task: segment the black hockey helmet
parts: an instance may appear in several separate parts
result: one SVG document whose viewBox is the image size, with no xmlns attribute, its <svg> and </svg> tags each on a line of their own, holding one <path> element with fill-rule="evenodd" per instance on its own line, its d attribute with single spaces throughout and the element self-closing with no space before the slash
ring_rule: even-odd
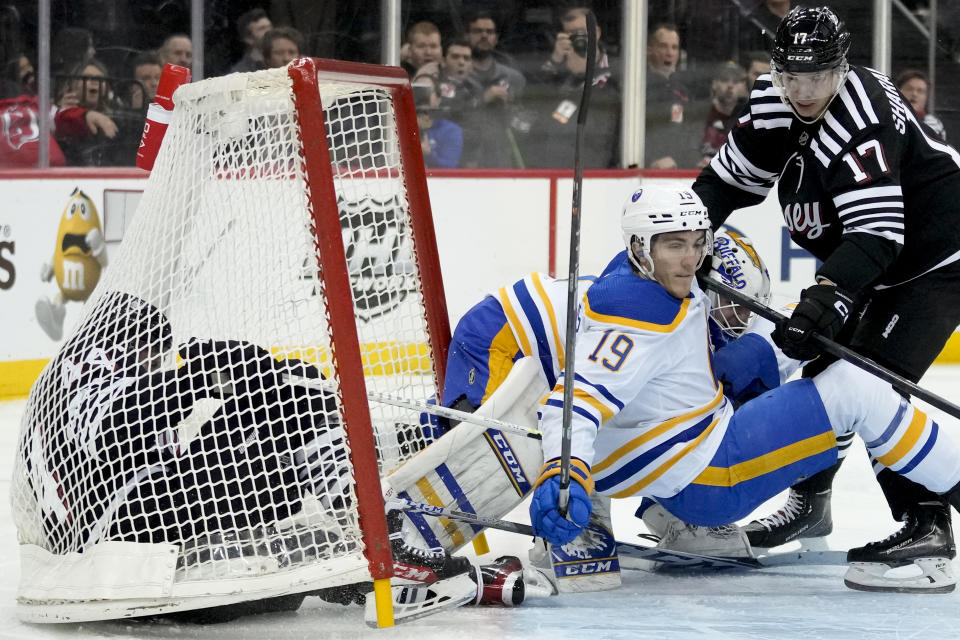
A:
<svg viewBox="0 0 960 640">
<path fill-rule="evenodd" d="M 778 26 L 772 53 L 772 66 L 780 72 L 798 73 L 813 72 L 836 68 L 846 63 L 846 57 L 850 44 L 850 35 L 844 24 L 830 8 L 825 6 L 812 8 L 798 7 L 791 10 Z"/>
</svg>

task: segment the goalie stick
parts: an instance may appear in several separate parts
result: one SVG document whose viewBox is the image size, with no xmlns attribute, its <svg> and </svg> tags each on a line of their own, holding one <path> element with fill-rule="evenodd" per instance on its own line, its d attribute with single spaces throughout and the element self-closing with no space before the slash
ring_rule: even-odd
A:
<svg viewBox="0 0 960 640">
<path fill-rule="evenodd" d="M 577 297 L 579 275 L 580 214 L 583 172 L 581 151 L 589 101 L 595 70 L 597 42 L 597 24 L 593 12 L 588 10 L 586 14 L 587 47 L 583 90 L 577 118 L 574 158 L 574 174 L 571 219 L 566 320 L 564 386 L 562 416 L 561 467 L 558 499 L 558 512 L 566 517 L 569 499 L 571 443 L 572 437 L 572 414 L 574 369 L 576 333 L 576 320 L 578 313 Z"/>
<path fill-rule="evenodd" d="M 844 360 L 889 383 L 898 391 L 918 398 L 956 418 L 960 418 L 960 407 L 904 378 L 866 357 L 817 333 L 812 333 L 813 339 L 825 352 Z M 698 275 L 700 286 L 720 294 L 755 313 L 777 324 L 788 319 L 783 315 L 750 297 L 720 282 Z"/>
<path fill-rule="evenodd" d="M 808 564 L 846 564 L 846 551 L 804 551 L 765 555 L 758 558 L 732 558 L 712 556 L 660 548 L 637 543 L 625 542 L 617 540 L 617 550 L 621 558 L 659 563 L 676 569 L 749 569 Z M 395 496 L 384 502 L 387 510 L 399 510 L 455 520 L 486 527 L 534 537 L 532 527 L 526 524 L 479 516 L 474 514 L 421 503 Z"/>
</svg>

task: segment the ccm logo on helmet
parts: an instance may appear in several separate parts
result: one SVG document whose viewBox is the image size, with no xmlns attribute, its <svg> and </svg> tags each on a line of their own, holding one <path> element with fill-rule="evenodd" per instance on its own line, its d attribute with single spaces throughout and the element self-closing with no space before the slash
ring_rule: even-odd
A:
<svg viewBox="0 0 960 640">
<path fill-rule="evenodd" d="M 808 62 L 813 60 L 813 55 L 788 55 L 787 59 L 790 61 Z"/>
</svg>

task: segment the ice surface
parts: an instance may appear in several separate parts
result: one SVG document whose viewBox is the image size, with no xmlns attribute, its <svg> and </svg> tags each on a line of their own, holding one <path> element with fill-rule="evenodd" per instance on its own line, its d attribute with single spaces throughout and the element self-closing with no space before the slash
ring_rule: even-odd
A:
<svg viewBox="0 0 960 640">
<path fill-rule="evenodd" d="M 796 567 L 758 570 L 747 573 L 716 572 L 691 575 L 666 575 L 635 570 L 624 570 L 622 588 L 615 591 L 529 599 L 517 609 L 463 607 L 385 630 L 366 629 L 360 607 L 340 607 L 309 597 L 298 612 L 254 617 L 222 625 L 205 626 L 165 623 L 111 622 L 64 625 L 29 625 L 17 620 L 15 599 L 19 572 L 16 533 L 10 518 L 9 488 L 15 444 L 25 400 L 0 402 L 0 480 L 5 498 L 0 503 L 0 569 L 6 577 L 0 584 L 0 638 L 164 638 L 218 640 L 224 639 L 363 638 L 416 638 L 422 640 L 550 639 L 575 638 L 586 640 L 624 639 L 719 640 L 751 638 L 800 638 L 807 640 L 826 638 L 888 638 L 930 640 L 957 637 L 960 624 L 960 592 L 942 595 L 878 594 L 852 591 L 842 585 L 843 567 Z M 835 482 L 833 508 L 835 532 L 827 539 L 831 548 L 846 548 L 886 536 L 896 529 L 871 472 L 863 445 L 857 440 Z M 934 366 L 921 385 L 955 402 L 960 402 L 960 366 Z M 629 540 L 643 528 L 632 517 L 637 500 L 614 502 L 614 526 L 618 539 Z M 487 534 L 493 554 L 512 553 L 525 559 L 529 539 L 493 530 Z M 757 511 L 764 515 L 783 502 L 780 495 Z M 525 521 L 524 506 L 509 517 Z"/>
</svg>

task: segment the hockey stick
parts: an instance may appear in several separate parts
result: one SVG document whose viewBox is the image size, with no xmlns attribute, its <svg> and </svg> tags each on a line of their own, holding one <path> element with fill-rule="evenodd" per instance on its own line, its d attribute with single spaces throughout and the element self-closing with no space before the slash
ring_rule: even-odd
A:
<svg viewBox="0 0 960 640">
<path fill-rule="evenodd" d="M 541 440 L 542 432 L 524 426 L 441 406 L 424 403 L 420 403 L 375 392 L 368 391 L 367 396 L 370 401 L 427 413 L 438 416 L 518 434 Z M 286 376 L 286 382 L 300 386 L 335 393 L 337 388 L 332 384 L 321 380 L 292 376 Z"/>
<path fill-rule="evenodd" d="M 375 402 L 424 412 L 438 416 L 487 427 L 519 434 L 536 439 L 541 439 L 542 432 L 524 426 L 474 414 L 437 405 L 425 404 L 418 404 L 414 402 L 374 392 L 367 392 L 368 399 Z"/>
<path fill-rule="evenodd" d="M 583 89 L 577 119 L 574 158 L 574 174 L 571 219 L 566 323 L 564 385 L 562 416 L 561 465 L 560 484 L 558 498 L 558 512 L 566 517 L 569 499 L 571 443 L 572 437 L 572 409 L 574 386 L 574 369 L 576 334 L 576 320 L 578 313 L 578 303 L 577 296 L 579 276 L 580 214 L 583 180 L 582 149 L 587 112 L 596 64 L 596 18 L 591 10 L 586 12 L 587 50 Z"/>
<path fill-rule="evenodd" d="M 848 362 L 892 385 L 897 391 L 914 396 L 960 420 L 960 407 L 904 378 L 866 357 L 815 332 L 811 337 L 825 352 Z M 776 324 L 785 321 L 787 317 L 738 291 L 720 282 L 707 278 L 698 276 L 701 286 L 724 296 L 729 299 Z"/>
<path fill-rule="evenodd" d="M 618 554 L 623 558 L 662 563 L 674 568 L 697 569 L 739 568 L 744 569 L 810 564 L 821 564 L 825 565 L 846 564 L 846 551 L 803 551 L 764 555 L 757 558 L 734 558 L 704 555 L 690 552 L 678 551 L 616 540 Z M 455 520 L 479 526 L 502 530 L 532 537 L 534 533 L 529 525 L 479 516 L 474 514 L 416 502 L 395 495 L 384 502 L 387 510 L 399 510 Z"/>
<path fill-rule="evenodd" d="M 399 510 L 455 520 L 474 525 L 491 528 L 533 537 L 534 533 L 530 525 L 497 519 L 488 518 L 465 512 L 427 504 L 418 503 L 402 497 L 394 496 L 385 501 L 385 507 L 388 511 Z M 744 559 L 724 558 L 670 550 L 630 543 L 617 542 L 618 549 L 622 546 L 627 550 L 625 554 L 632 558 L 671 563 L 688 567 L 707 566 L 715 568 L 720 567 L 755 568 L 762 566 L 754 559 Z"/>
</svg>

